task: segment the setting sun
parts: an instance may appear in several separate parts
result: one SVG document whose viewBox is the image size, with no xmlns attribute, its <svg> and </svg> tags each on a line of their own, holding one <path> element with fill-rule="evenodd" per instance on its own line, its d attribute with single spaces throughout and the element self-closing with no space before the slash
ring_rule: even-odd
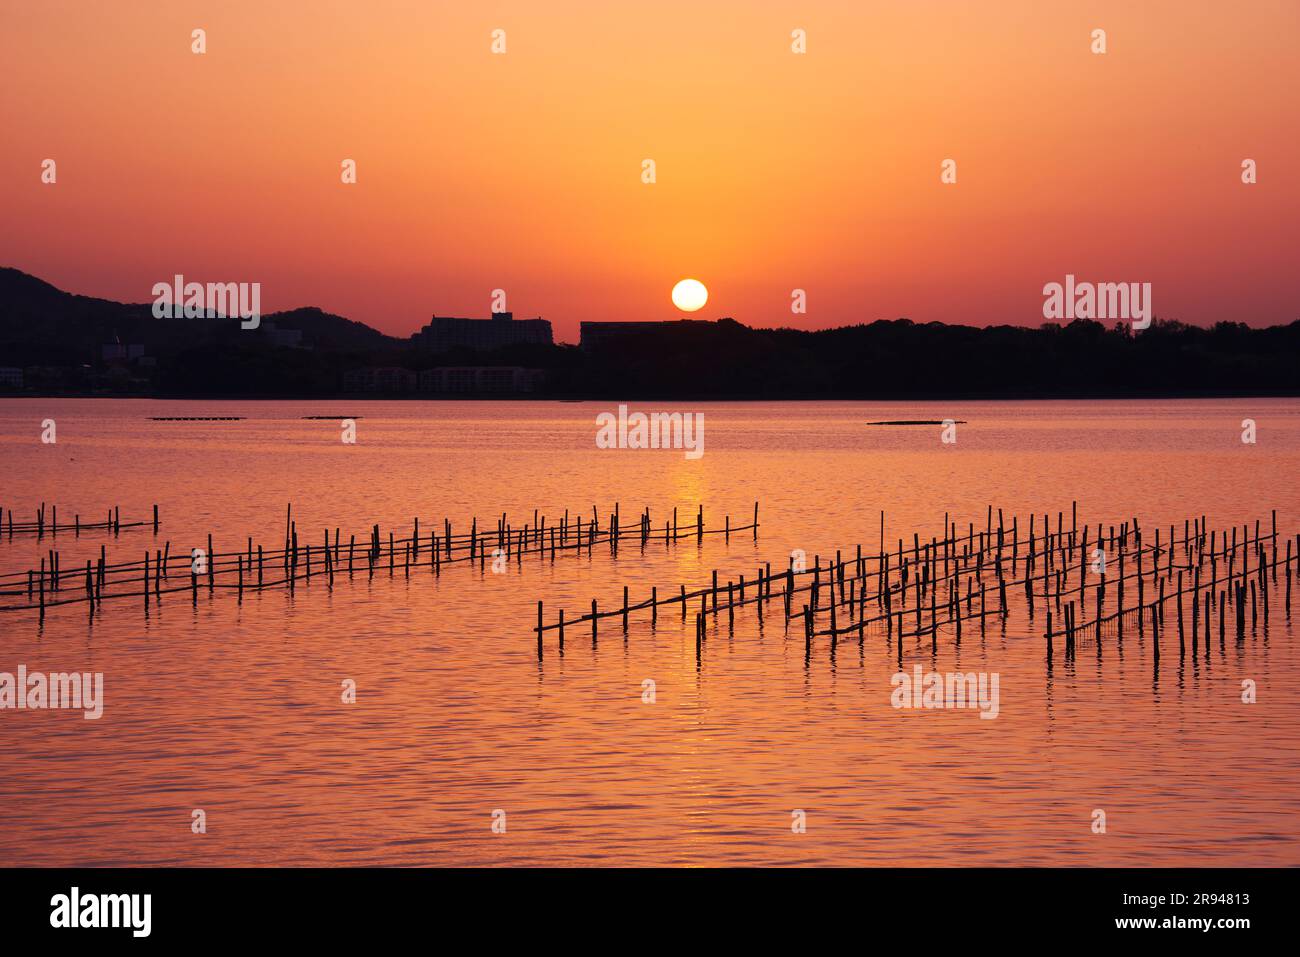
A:
<svg viewBox="0 0 1300 957">
<path fill-rule="evenodd" d="M 685 312 L 695 312 L 704 306 L 708 298 L 708 291 L 704 284 L 697 280 L 688 278 L 680 281 L 675 285 L 672 291 L 672 301 L 677 308 Z"/>
</svg>

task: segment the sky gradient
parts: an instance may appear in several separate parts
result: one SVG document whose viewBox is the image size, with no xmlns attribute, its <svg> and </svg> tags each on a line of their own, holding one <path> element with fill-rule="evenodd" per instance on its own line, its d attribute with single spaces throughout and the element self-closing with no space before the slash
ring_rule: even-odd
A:
<svg viewBox="0 0 1300 957">
<path fill-rule="evenodd" d="M 158 280 L 261 281 L 264 312 L 311 304 L 404 336 L 435 314 L 487 316 L 493 289 L 504 288 L 515 316 L 551 319 L 558 340 L 575 341 L 579 320 L 677 319 L 669 291 L 686 275 L 703 280 L 711 297 L 698 316 L 811 329 L 905 315 L 917 321 L 1040 325 L 1044 284 L 1074 273 L 1080 280 L 1150 282 L 1156 316 L 1206 324 L 1223 319 L 1266 325 L 1298 319 L 1296 254 L 1300 247 L 1299 4 L 1291 1 L 1109 3 L 779 2 L 315 3 L 309 6 L 272 1 L 102 3 L 0 1 L 0 260 L 76 293 L 144 303 Z M 807 290 L 808 314 L 791 315 L 791 290 Z M 1259 183 L 1241 184 L 1242 159 L 1257 161 Z M 1090 53 L 1092 29 L 1107 30 L 1107 54 Z M 357 160 L 357 184 L 340 183 L 342 159 Z M 957 160 L 957 184 L 940 183 L 940 162 Z M 792 29 L 807 30 L 807 54 L 790 52 Z M 190 52 L 193 28 L 207 30 L 207 53 Z M 57 160 L 57 184 L 40 182 L 44 158 Z M 506 30 L 507 53 L 490 52 L 494 28 Z M 657 183 L 641 183 L 641 162 L 656 161 Z"/>
</svg>

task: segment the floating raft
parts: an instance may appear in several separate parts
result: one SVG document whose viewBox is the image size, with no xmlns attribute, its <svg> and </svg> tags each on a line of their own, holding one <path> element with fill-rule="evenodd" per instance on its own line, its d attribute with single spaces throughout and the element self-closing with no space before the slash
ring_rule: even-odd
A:
<svg viewBox="0 0 1300 957">
<path fill-rule="evenodd" d="M 882 421 L 868 422 L 867 425 L 876 426 L 936 425 L 943 425 L 950 420 L 886 420 Z M 951 420 L 955 424 L 967 424 L 966 420 Z"/>
</svg>

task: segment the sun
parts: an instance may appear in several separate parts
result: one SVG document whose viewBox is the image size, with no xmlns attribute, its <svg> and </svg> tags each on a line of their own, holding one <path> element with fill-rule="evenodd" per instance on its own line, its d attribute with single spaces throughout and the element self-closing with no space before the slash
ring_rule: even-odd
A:
<svg viewBox="0 0 1300 957">
<path fill-rule="evenodd" d="M 673 288 L 671 297 L 675 306 L 683 312 L 693 312 L 698 310 L 706 304 L 708 297 L 708 291 L 704 284 L 695 279 L 688 278 L 680 280 Z"/>
</svg>

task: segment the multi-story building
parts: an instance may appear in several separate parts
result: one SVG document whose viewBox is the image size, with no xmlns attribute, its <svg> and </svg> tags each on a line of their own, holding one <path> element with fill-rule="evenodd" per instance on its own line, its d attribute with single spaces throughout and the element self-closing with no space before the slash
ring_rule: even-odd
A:
<svg viewBox="0 0 1300 957">
<path fill-rule="evenodd" d="M 303 334 L 302 329 L 280 328 L 275 322 L 263 321 L 258 328 L 262 337 L 276 347 L 296 348 L 302 348 Z"/>
<path fill-rule="evenodd" d="M 345 392 L 403 393 L 414 391 L 417 383 L 417 377 L 414 372 L 400 367 L 368 367 L 345 371 L 343 378 L 343 388 Z"/>
<path fill-rule="evenodd" d="M 145 357 L 145 346 L 141 344 L 126 344 L 119 342 L 102 344 L 101 349 L 101 357 L 103 361 L 134 361 Z"/>
<path fill-rule="evenodd" d="M 544 370 L 519 367 L 438 367 L 421 371 L 419 375 L 419 391 L 446 394 L 455 393 L 468 394 L 532 392 L 536 390 L 544 379 Z"/>
<path fill-rule="evenodd" d="M 440 353 L 459 347 L 482 351 L 518 344 L 534 344 L 549 345 L 553 343 L 551 324 L 541 318 L 514 320 L 511 312 L 492 313 L 491 320 L 433 316 L 429 324 L 411 337 L 414 345 L 427 352 Z"/>
</svg>

